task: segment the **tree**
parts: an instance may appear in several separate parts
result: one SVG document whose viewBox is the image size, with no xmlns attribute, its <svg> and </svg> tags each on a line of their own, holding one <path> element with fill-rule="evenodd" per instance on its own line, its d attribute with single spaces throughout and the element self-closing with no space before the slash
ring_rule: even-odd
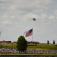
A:
<svg viewBox="0 0 57 57">
<path fill-rule="evenodd" d="M 47 44 L 49 44 L 49 40 L 47 40 Z"/>
<path fill-rule="evenodd" d="M 53 40 L 53 44 L 55 44 L 55 40 Z"/>
<path fill-rule="evenodd" d="M 17 45 L 17 50 L 22 52 L 26 51 L 27 47 L 27 42 L 24 36 L 20 36 L 19 38 L 18 36 Z"/>
</svg>

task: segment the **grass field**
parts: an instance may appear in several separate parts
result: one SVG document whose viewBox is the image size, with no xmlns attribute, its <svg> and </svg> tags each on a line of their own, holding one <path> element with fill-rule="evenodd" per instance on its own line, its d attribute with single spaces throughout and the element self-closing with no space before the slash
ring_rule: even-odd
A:
<svg viewBox="0 0 57 57">
<path fill-rule="evenodd" d="M 52 50 L 57 50 L 57 45 L 49 44 L 37 44 L 39 45 L 34 45 L 30 46 L 32 45 L 28 46 L 28 49 L 45 49 L 49 50 L 47 49 Z"/>
<path fill-rule="evenodd" d="M 1 55 L 5 55 L 3 56 L 7 55 L 16 56 L 29 56 L 27 55 L 32 56 L 57 56 L 57 54 L 0 54 Z"/>
<path fill-rule="evenodd" d="M 33 45 L 28 45 L 27 49 L 40 49 L 53 50 L 57 50 L 57 45 L 52 44 L 48 44 L 40 43 L 41 44 Z M 11 43 L 9 44 L 5 44 L 1 45 L 0 43 L 0 48 L 5 48 L 16 49 L 16 44 L 14 42 L 13 44 Z"/>
</svg>

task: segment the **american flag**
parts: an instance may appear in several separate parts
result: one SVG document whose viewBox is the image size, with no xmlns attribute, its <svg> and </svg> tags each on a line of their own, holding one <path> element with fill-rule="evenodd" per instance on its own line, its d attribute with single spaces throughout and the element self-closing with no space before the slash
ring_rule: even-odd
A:
<svg viewBox="0 0 57 57">
<path fill-rule="evenodd" d="M 28 37 L 32 35 L 33 31 L 33 29 L 31 29 L 27 31 L 25 36 Z"/>
</svg>

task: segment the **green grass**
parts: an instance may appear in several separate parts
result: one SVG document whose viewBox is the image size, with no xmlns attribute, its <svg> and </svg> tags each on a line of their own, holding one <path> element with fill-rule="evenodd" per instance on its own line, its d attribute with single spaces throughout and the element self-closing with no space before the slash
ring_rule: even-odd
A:
<svg viewBox="0 0 57 57">
<path fill-rule="evenodd" d="M 57 50 L 57 45 L 49 44 L 39 44 L 35 45 L 28 45 L 27 49 L 39 49 L 52 50 Z M 16 49 L 16 44 L 14 42 L 13 44 L 11 43 L 9 44 L 7 44 L 3 45 L 5 44 L 1 45 L 0 43 L 0 48 L 7 48 L 14 49 L 12 48 Z"/>
<path fill-rule="evenodd" d="M 57 56 L 57 54 L 0 54 L 1 55 L 5 55 L 3 56 L 7 55 L 10 56 L 8 55 L 15 56 L 13 55 L 18 56 L 29 56 L 27 55 L 32 56 Z"/>
<path fill-rule="evenodd" d="M 0 44 L 0 48 L 5 48 L 14 49 L 12 48 L 16 49 L 16 44 L 14 43 L 10 43 L 8 44 Z"/>
<path fill-rule="evenodd" d="M 57 50 L 57 45 L 49 44 L 37 44 L 39 45 L 30 46 L 32 45 L 28 46 L 28 49 L 46 49 L 49 50 L 47 49 L 53 50 Z"/>
</svg>

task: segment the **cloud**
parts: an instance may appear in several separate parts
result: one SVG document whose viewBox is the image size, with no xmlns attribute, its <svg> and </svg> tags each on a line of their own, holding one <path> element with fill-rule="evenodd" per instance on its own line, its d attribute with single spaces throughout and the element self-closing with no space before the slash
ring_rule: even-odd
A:
<svg viewBox="0 0 57 57">
<path fill-rule="evenodd" d="M 18 21 L 22 21 L 23 20 L 24 21 L 26 17 L 29 19 L 29 17 L 31 15 L 32 17 L 35 15 L 35 18 L 37 14 L 39 15 L 40 12 L 40 15 L 43 14 L 43 12 L 46 12 L 48 7 L 47 6 L 48 6 L 49 0 L 44 0 L 42 1 L 42 0 L 24 0 L 24 1 L 23 0 L 11 0 L 9 1 L 9 0 L 0 0 L 1 1 L 1 4 L 0 5 L 1 5 L 0 11 L 1 13 L 0 13 L 0 16 L 2 15 L 2 17 L 0 18 L 2 20 L 1 23 L 8 24 L 8 23 L 12 23 L 13 24 L 13 23 L 20 23 Z M 27 15 L 28 15 L 28 18 Z M 31 14 L 31 13 L 33 13 Z M 2 5 L 1 4 L 2 4 Z M 23 18 L 24 17 L 24 18 Z"/>
<path fill-rule="evenodd" d="M 49 0 L 44 0 L 42 1 L 42 0 L 24 0 L 24 1 L 23 0 L 15 0 L 13 1 L 13 0 L 11 0 L 10 1 L 8 0 L 8 3 L 7 0 L 5 0 L 5 2 L 4 3 L 3 2 L 0 9 L 1 11 L 4 11 L 2 12 L 4 15 L 6 12 L 8 15 L 13 15 L 13 14 L 18 15 L 18 14 L 20 15 L 20 14 L 23 14 L 23 15 L 30 12 L 33 12 L 35 13 L 35 12 L 43 12 L 44 11 L 45 12 L 47 10 L 48 7 L 47 7 L 49 2 Z M 4 12 L 4 13 L 3 12 Z"/>
</svg>

